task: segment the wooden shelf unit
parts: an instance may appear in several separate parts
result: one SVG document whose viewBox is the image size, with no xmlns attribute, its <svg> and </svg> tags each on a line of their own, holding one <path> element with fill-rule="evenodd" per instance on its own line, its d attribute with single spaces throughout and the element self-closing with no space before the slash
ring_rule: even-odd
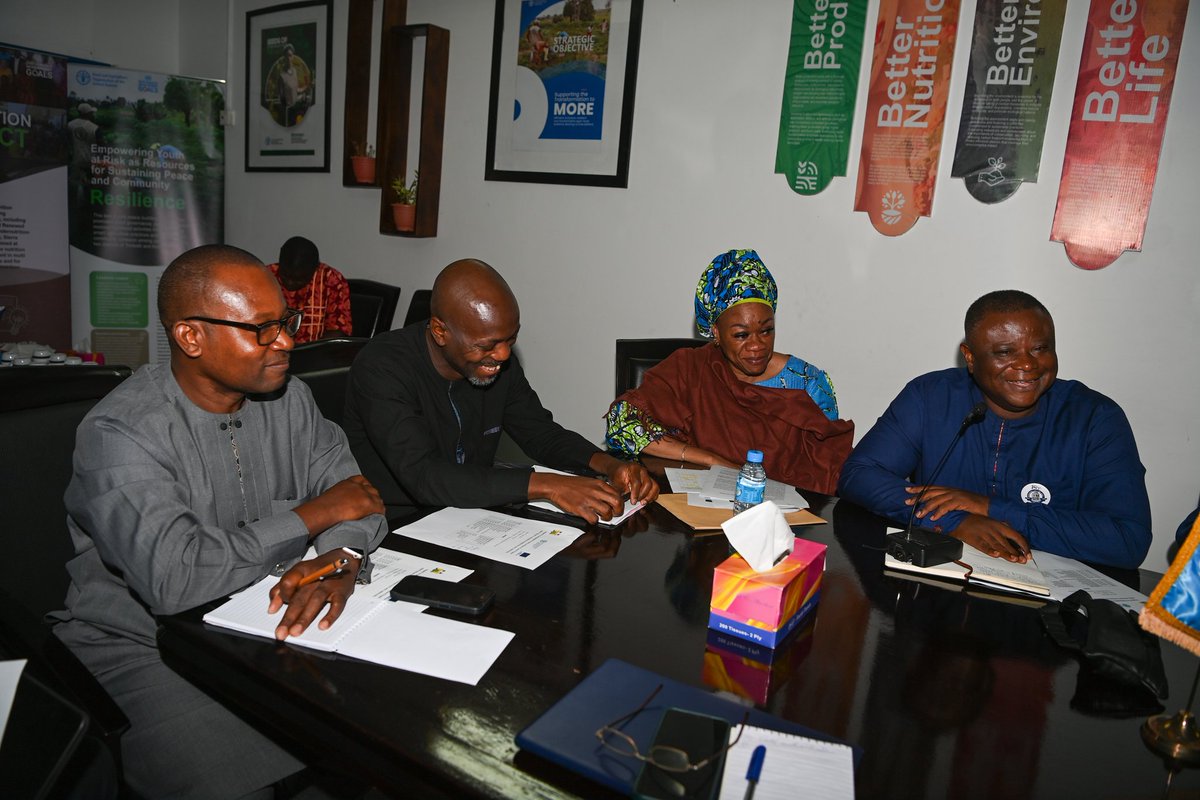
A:
<svg viewBox="0 0 1200 800">
<path fill-rule="evenodd" d="M 343 185 L 381 189 L 379 228 L 381 234 L 414 237 L 437 236 L 449 54 L 450 31 L 433 25 L 405 25 L 407 0 L 384 0 L 377 103 L 376 149 L 376 183 L 362 185 L 354 179 L 350 159 L 350 143 L 366 141 L 368 114 L 373 0 L 351 0 L 347 52 L 344 133 Z M 399 175 L 409 182 L 411 174 L 407 161 L 413 69 L 413 43 L 417 37 L 425 37 L 417 168 L 419 175 L 415 230 L 409 234 L 395 230 L 391 206 L 396 198 L 390 182 Z"/>
</svg>

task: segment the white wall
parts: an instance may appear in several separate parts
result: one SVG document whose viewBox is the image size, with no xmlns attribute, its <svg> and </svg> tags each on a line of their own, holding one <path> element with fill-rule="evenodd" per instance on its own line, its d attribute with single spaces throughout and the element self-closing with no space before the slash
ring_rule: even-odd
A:
<svg viewBox="0 0 1200 800">
<path fill-rule="evenodd" d="M 107 63 L 118 67 L 177 74 L 181 71 L 180 62 L 179 19 L 181 0 L 0 0 L 0 39 L 9 43 Z M 225 19 L 224 0 L 209 3 L 214 8 L 221 6 L 220 19 Z M 211 44 L 224 52 L 224 41 Z M 201 75 L 200 77 L 223 77 L 223 75 Z M 193 4 L 201 0 L 182 0 Z"/>
<path fill-rule="evenodd" d="M 687 335 L 691 329 L 691 290 L 710 257 L 732 247 L 756 247 L 780 283 L 779 347 L 808 358 L 832 373 L 843 414 L 865 432 L 908 378 L 955 363 L 963 312 L 971 300 L 992 288 L 1021 288 L 1038 296 L 1056 316 L 1061 376 L 1081 380 L 1119 401 L 1131 419 L 1147 471 L 1157 539 L 1146 566 L 1160 570 L 1176 524 L 1196 504 L 1200 481 L 1200 357 L 1200 273 L 1188 231 L 1198 206 L 1193 193 L 1200 157 L 1189 143 L 1200 123 L 1200 23 L 1193 17 L 1182 47 L 1173 103 L 1143 249 L 1093 274 L 1074 267 L 1049 237 L 1087 11 L 1086 3 L 1069 4 L 1039 183 L 992 207 L 977 203 L 949 174 L 958 115 L 949 118 L 933 215 L 899 238 L 882 237 L 852 205 L 860 136 L 853 138 L 849 174 L 812 199 L 793 194 L 773 167 L 791 15 L 791 0 L 646 0 L 628 190 L 483 181 L 494 2 L 490 0 L 409 0 L 409 21 L 434 23 L 451 30 L 451 54 L 439 236 L 421 241 L 377 234 L 378 199 L 371 191 L 341 188 L 339 170 L 320 175 L 244 173 L 243 128 L 228 131 L 228 241 L 270 259 L 287 236 L 303 232 L 318 243 L 326 260 L 350 274 L 401 284 L 402 310 L 414 288 L 428 288 L 439 268 L 458 257 L 480 257 L 502 270 L 522 301 L 521 357 L 544 401 L 564 423 L 599 441 L 612 385 L 614 338 Z M 245 12 L 275 0 L 234 0 L 229 15 L 229 97 L 241 120 Z M 332 162 L 340 164 L 346 4 L 335 2 Z M 62 2 L 41 3 L 29 12 L 43 28 L 64 23 L 63 41 L 99 48 L 86 22 L 41 19 Z M 960 108 L 970 36 L 964 23 L 958 45 L 950 105 Z M 165 70 L 142 22 L 136 36 L 124 33 L 128 48 L 145 47 L 144 67 Z M 132 15 L 161 4 L 128 0 L 118 7 Z M 972 19 L 975 2 L 963 0 L 962 20 Z M 858 97 L 859 127 L 865 101 L 865 81 Z M 870 3 L 868 41 L 879 4 Z M 47 48 L 7 33 L 1 38 Z M 133 53 L 113 61 L 133 66 Z"/>
</svg>

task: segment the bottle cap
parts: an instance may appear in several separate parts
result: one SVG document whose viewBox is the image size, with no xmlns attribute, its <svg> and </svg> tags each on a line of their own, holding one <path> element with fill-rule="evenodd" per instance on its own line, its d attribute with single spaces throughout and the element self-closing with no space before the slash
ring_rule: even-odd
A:
<svg viewBox="0 0 1200 800">
<path fill-rule="evenodd" d="M 761 463 L 763 460 L 763 453 L 759 450 L 749 450 L 747 453 L 747 461 L 753 463 Z"/>
</svg>

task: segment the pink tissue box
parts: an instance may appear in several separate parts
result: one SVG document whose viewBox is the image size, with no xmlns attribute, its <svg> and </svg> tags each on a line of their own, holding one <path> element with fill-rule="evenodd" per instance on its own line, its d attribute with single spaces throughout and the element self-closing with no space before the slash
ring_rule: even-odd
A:
<svg viewBox="0 0 1200 800">
<path fill-rule="evenodd" d="M 757 574 L 740 555 L 734 555 L 715 567 L 708 628 L 734 636 L 772 648 L 784 639 L 817 604 L 825 563 L 826 545 L 797 538 L 790 555 L 769 571 Z"/>
</svg>

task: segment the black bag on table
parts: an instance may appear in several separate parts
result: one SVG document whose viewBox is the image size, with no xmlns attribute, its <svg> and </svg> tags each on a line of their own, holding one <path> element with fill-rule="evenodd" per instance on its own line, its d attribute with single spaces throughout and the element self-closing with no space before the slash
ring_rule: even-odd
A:
<svg viewBox="0 0 1200 800">
<path fill-rule="evenodd" d="M 1159 699 L 1167 699 L 1168 686 L 1157 637 L 1139 627 L 1136 613 L 1127 610 L 1110 600 L 1092 598 L 1085 590 L 1078 590 L 1059 603 L 1050 603 L 1041 609 L 1043 626 L 1058 645 L 1078 653 L 1084 668 L 1110 685 L 1121 685 L 1149 692 Z"/>
</svg>

